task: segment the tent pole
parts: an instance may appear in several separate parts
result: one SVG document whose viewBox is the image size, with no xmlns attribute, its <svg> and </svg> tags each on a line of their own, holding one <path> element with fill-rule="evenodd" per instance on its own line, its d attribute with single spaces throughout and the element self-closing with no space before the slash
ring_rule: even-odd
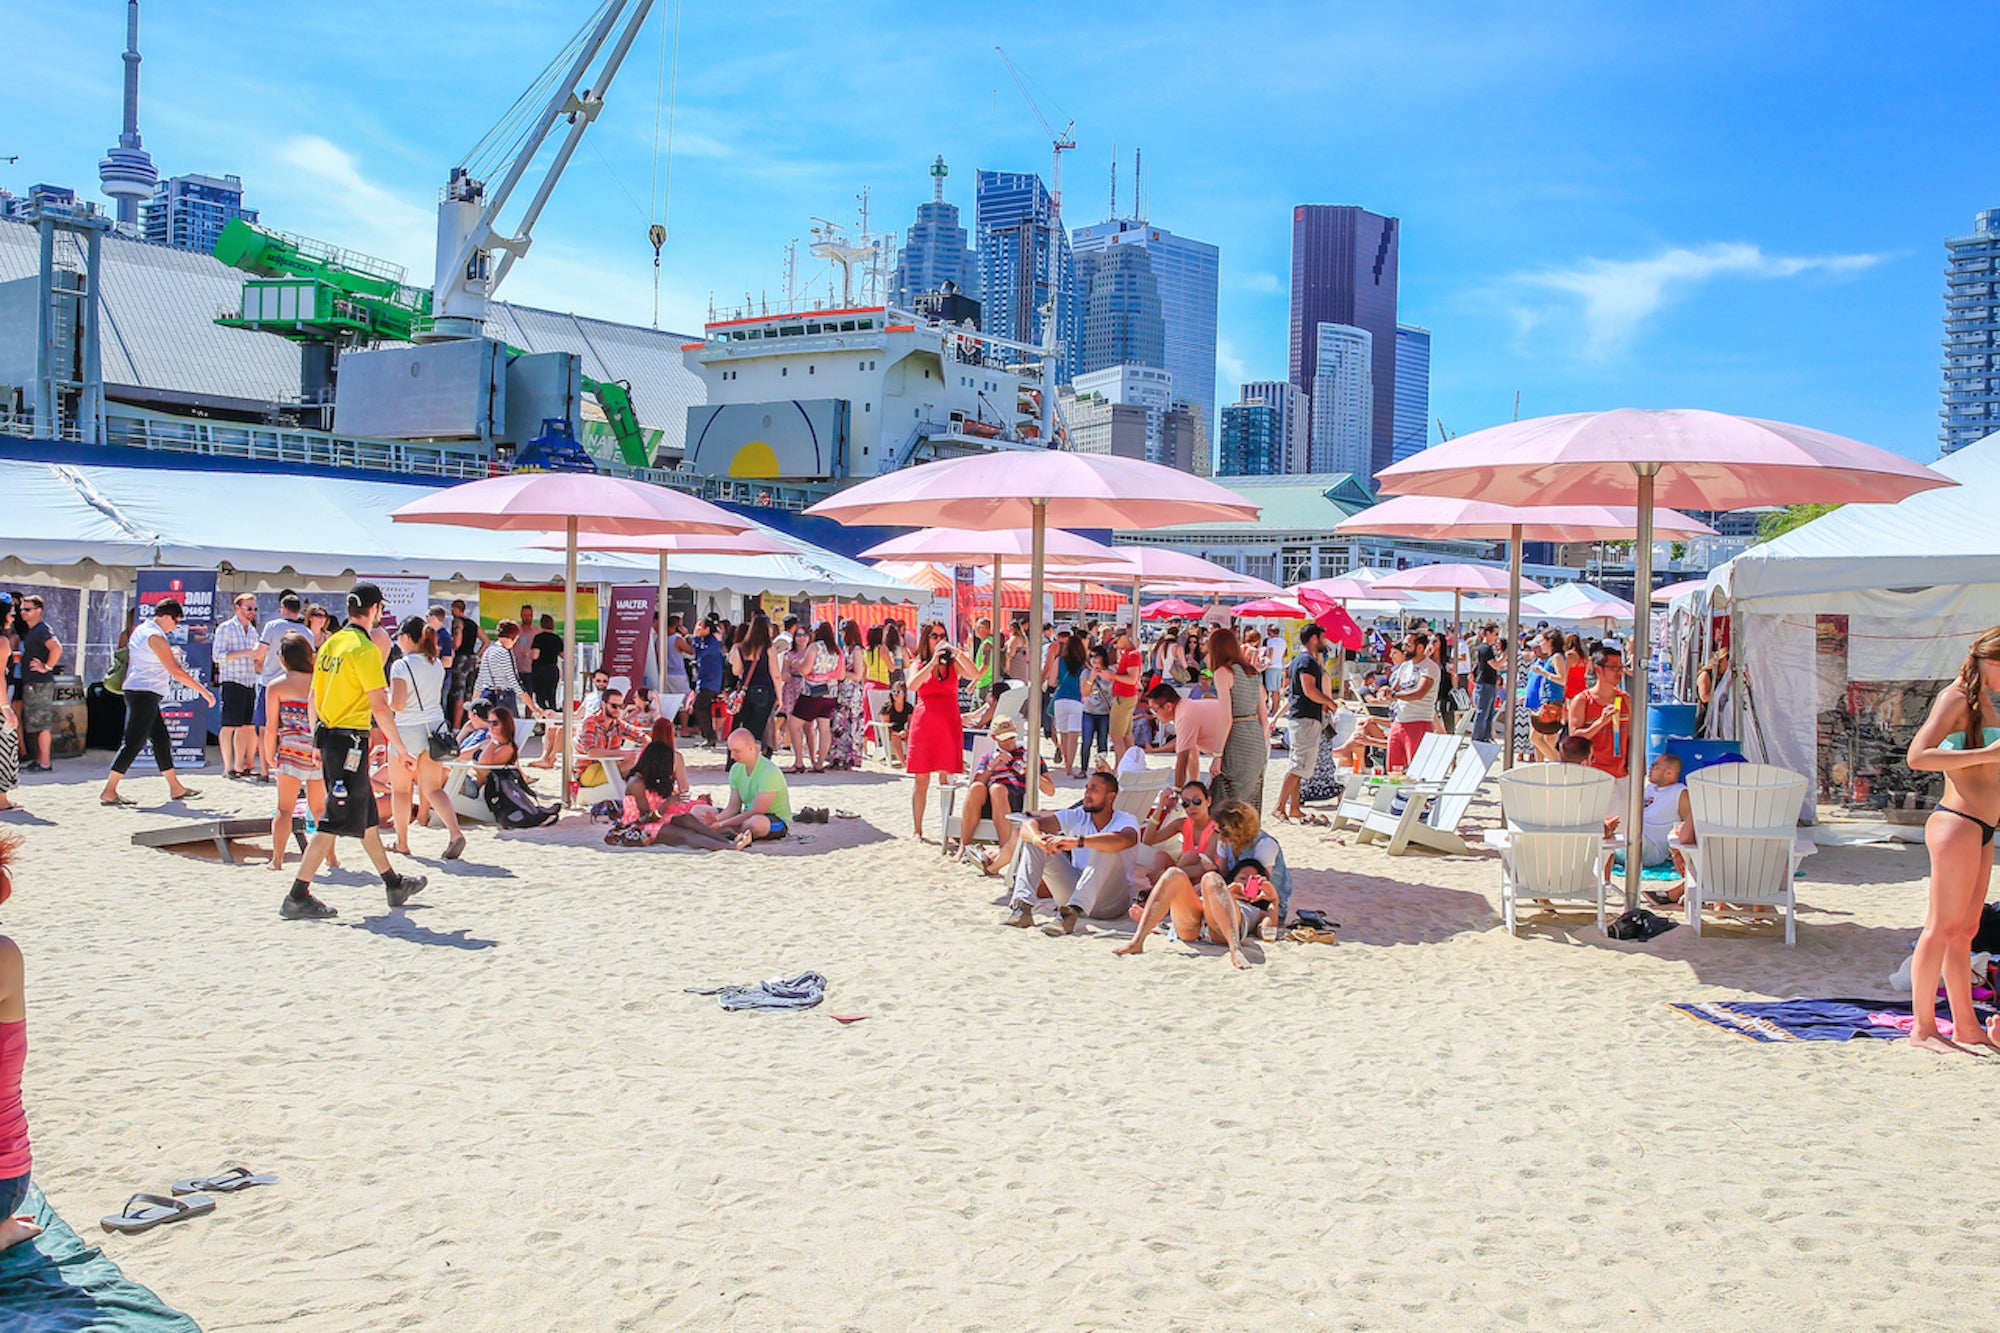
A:
<svg viewBox="0 0 2000 1333">
<path fill-rule="evenodd" d="M 1047 500 L 1033 500 L 1029 620 L 1030 672 L 1027 723 L 1027 790 L 1025 798 L 1026 813 L 1038 812 L 1040 795 L 1039 786 L 1043 763 L 1041 750 L 1042 726 L 1043 672 L 1041 668 L 1041 649 L 1047 507 Z"/>
<path fill-rule="evenodd" d="M 578 556 L 579 518 L 572 514 L 566 521 L 565 585 L 565 634 L 563 654 L 563 686 L 559 700 L 562 710 L 563 726 L 561 741 L 563 750 L 561 763 L 562 785 L 561 805 L 567 806 L 570 802 L 576 717 L 576 589 Z"/>
<path fill-rule="evenodd" d="M 1521 679 L 1516 659 L 1520 654 L 1520 612 L 1523 554 L 1523 524 L 1512 524 L 1510 536 L 1510 582 L 1508 608 L 1507 637 L 1504 649 L 1507 655 L 1508 669 L 1501 673 L 1501 686 L 1505 695 L 1503 772 L 1514 767 L 1516 756 L 1516 682 Z"/>
<path fill-rule="evenodd" d="M 668 602 L 669 553 L 663 548 L 659 555 L 659 585 L 657 611 L 658 617 L 656 634 L 657 648 L 656 692 L 662 695 L 667 691 L 667 664 L 670 645 Z"/>
<path fill-rule="evenodd" d="M 1004 558 L 997 553 L 994 558 L 994 570 L 989 622 L 988 675 L 989 686 L 1002 680 L 1003 624 L 1004 610 L 1003 581 Z M 975 697 L 974 706 L 983 711 L 985 699 Z"/>
<path fill-rule="evenodd" d="M 1650 682 L 1649 661 L 1650 618 L 1644 610 L 1650 598 L 1654 500 L 1659 463 L 1633 463 L 1638 482 L 1635 563 L 1635 620 L 1631 651 L 1626 656 L 1626 683 L 1632 703 L 1631 731 L 1627 744 L 1628 800 L 1623 829 L 1626 852 L 1625 883 L 1625 910 L 1631 912 L 1639 906 L 1642 860 L 1646 729 Z"/>
</svg>

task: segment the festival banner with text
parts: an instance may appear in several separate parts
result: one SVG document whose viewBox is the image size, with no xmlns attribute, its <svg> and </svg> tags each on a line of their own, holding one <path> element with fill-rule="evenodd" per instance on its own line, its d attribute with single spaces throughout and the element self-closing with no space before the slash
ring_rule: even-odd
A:
<svg viewBox="0 0 2000 1333">
<path fill-rule="evenodd" d="M 153 606 L 169 597 L 181 603 L 184 615 L 169 638 L 175 654 L 189 674 L 212 689 L 212 634 L 217 578 L 216 570 L 141 569 L 137 571 L 138 614 L 143 618 L 151 618 Z M 180 769 L 205 767 L 207 737 L 212 721 L 209 708 L 193 690 L 174 681 L 163 698 L 161 711 L 171 737 L 175 766 Z M 135 763 L 145 768 L 154 765 L 150 745 L 143 750 Z"/>
<path fill-rule="evenodd" d="M 562 584 L 499 584 L 481 582 L 479 586 L 478 618 L 482 628 L 490 637 L 501 619 L 519 619 L 524 612 L 535 625 L 544 613 L 553 616 L 555 632 L 562 633 L 564 618 L 564 588 Z M 576 594 L 577 642 L 581 644 L 600 642 L 597 585 L 579 583 Z M 532 637 L 533 627 L 524 627 L 524 632 Z"/>
<path fill-rule="evenodd" d="M 652 627 L 658 592 L 656 584 L 639 585 L 612 585 L 601 667 L 613 681 L 623 676 L 629 687 L 647 678 L 648 653 L 652 643 Z"/>
</svg>

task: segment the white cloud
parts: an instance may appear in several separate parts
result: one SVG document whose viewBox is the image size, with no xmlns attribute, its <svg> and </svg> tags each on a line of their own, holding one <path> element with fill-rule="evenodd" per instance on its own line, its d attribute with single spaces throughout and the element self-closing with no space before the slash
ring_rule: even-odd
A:
<svg viewBox="0 0 2000 1333">
<path fill-rule="evenodd" d="M 1277 274 L 1260 271 L 1250 271 L 1232 276 L 1231 285 L 1240 290 L 1263 294 L 1281 294 L 1284 290 L 1284 286 Z"/>
<path fill-rule="evenodd" d="M 1802 257 L 1765 254 L 1756 244 L 1719 243 L 1699 248 L 1675 247 L 1643 260 L 1585 260 L 1573 267 L 1518 275 L 1513 281 L 1518 288 L 1563 294 L 1578 302 L 1583 355 L 1602 360 L 1624 351 L 1648 318 L 1692 287 L 1723 277 L 1786 278 L 1814 272 L 1844 276 L 1879 263 L 1881 255 L 1861 254 Z M 1512 311 L 1521 335 L 1558 318 L 1560 312 L 1542 306 L 1516 304 Z"/>
<path fill-rule="evenodd" d="M 434 205 L 414 200 L 371 178 L 350 152 L 322 136 L 305 135 L 282 142 L 258 185 L 266 198 L 286 201 L 283 210 L 266 207 L 266 222 L 282 230 L 298 232 L 408 266 L 410 281 L 427 287 L 433 275 L 436 228 Z"/>
</svg>

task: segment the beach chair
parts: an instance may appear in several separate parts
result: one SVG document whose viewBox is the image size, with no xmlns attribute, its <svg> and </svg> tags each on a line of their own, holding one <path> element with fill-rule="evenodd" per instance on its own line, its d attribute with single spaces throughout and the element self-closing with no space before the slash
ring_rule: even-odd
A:
<svg viewBox="0 0 2000 1333">
<path fill-rule="evenodd" d="M 869 687 L 864 691 L 865 707 L 865 719 L 863 733 L 864 746 L 871 743 L 879 746 L 885 759 L 890 753 L 888 721 L 884 715 L 891 696 L 891 690 L 884 688 Z"/>
<path fill-rule="evenodd" d="M 1488 777 L 1498 757 L 1499 747 L 1491 743 L 1467 742 L 1442 785 L 1434 786 L 1406 783 L 1381 789 L 1360 827 L 1356 842 L 1368 843 L 1385 838 L 1389 855 L 1402 855 L 1413 844 L 1448 854 L 1467 854 L 1472 850 L 1456 832 L 1475 794 Z"/>
<path fill-rule="evenodd" d="M 1161 792 L 1167 789 L 1173 777 L 1171 768 L 1162 767 L 1118 774 L 1120 788 L 1114 800 L 1114 809 L 1130 814 L 1141 821 Z"/>
<path fill-rule="evenodd" d="M 1812 841 L 1798 837 L 1797 821 L 1808 789 L 1808 779 L 1799 773 L 1769 765 L 1742 763 L 1713 766 L 1688 775 L 1687 786 L 1696 842 L 1688 845 L 1673 844 L 1686 860 L 1684 901 L 1689 926 L 1700 936 L 1704 910 L 1768 907 L 1782 910 L 1787 946 L 1796 944 L 1796 906 L 1794 879 L 1801 860 L 1816 849 Z"/>
<path fill-rule="evenodd" d="M 1331 828 L 1360 827 L 1377 806 L 1384 790 L 1401 790 L 1407 787 L 1438 787 L 1448 777 L 1465 741 L 1463 737 L 1435 730 L 1422 737 L 1401 783 L 1391 783 L 1387 777 L 1355 775 L 1349 783 L 1331 820 Z"/>
<path fill-rule="evenodd" d="M 468 759 L 455 761 L 444 765 L 447 775 L 444 790 L 461 822 L 491 824 L 496 821 L 482 799 L 474 774 L 477 764 Z M 433 814 L 434 827 L 443 827 Z"/>
<path fill-rule="evenodd" d="M 1608 892 L 1603 870 L 1611 854 L 1604 837 L 1604 821 L 1610 812 L 1613 784 L 1609 774 L 1583 765 L 1525 764 L 1497 778 L 1506 827 L 1489 833 L 1484 840 L 1501 851 L 1503 916 L 1508 934 L 1515 934 L 1519 900 L 1559 903 L 1591 902 L 1595 907 L 1598 929 L 1605 928 Z"/>
</svg>

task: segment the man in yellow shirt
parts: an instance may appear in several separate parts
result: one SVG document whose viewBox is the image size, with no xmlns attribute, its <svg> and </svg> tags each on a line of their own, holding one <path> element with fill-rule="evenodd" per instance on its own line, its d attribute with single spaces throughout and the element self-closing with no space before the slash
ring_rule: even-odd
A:
<svg viewBox="0 0 2000 1333">
<path fill-rule="evenodd" d="M 372 638 L 385 610 L 382 592 L 376 584 L 360 583 L 347 596 L 347 624 L 328 638 L 317 653 L 312 688 L 312 702 L 326 794 L 325 814 L 303 856 L 298 875 L 280 908 L 283 919 L 326 919 L 338 913 L 311 893 L 311 880 L 331 852 L 337 835 L 358 837 L 384 883 L 390 908 L 399 908 L 428 882 L 422 875 L 402 876 L 392 868 L 378 830 L 379 815 L 369 773 L 370 728 L 378 725 L 388 741 L 395 762 L 414 767 L 415 759 L 404 747 L 389 704 L 383 651 Z"/>
</svg>

